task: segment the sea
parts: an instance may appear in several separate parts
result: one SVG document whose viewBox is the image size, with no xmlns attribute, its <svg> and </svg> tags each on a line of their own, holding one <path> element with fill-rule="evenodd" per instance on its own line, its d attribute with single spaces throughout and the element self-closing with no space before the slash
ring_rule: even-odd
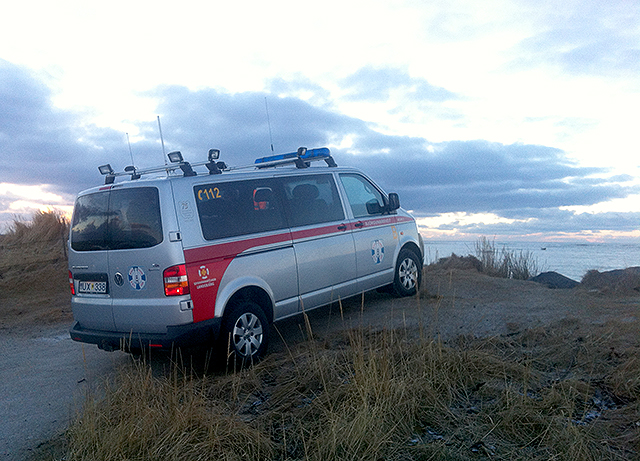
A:
<svg viewBox="0 0 640 461">
<path fill-rule="evenodd" d="M 499 252 L 504 248 L 509 251 L 515 251 L 517 256 L 521 251 L 535 262 L 539 272 L 554 271 L 579 282 L 588 270 L 607 271 L 636 266 L 640 266 L 640 240 L 636 243 L 628 241 L 624 242 L 609 241 L 600 243 L 582 242 L 538 242 L 528 241 L 524 242 L 510 241 L 502 242 L 498 239 L 490 241 Z M 429 240 L 425 238 L 425 262 L 429 264 L 454 253 L 459 256 L 476 255 L 476 241 Z"/>
</svg>

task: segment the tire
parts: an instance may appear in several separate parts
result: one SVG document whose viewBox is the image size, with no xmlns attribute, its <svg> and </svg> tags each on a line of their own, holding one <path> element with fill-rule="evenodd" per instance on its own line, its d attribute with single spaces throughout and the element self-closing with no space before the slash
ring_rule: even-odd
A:
<svg viewBox="0 0 640 461">
<path fill-rule="evenodd" d="M 397 261 L 394 278 L 393 288 L 396 295 L 403 297 L 417 294 L 421 281 L 422 271 L 422 264 L 418 256 L 412 250 L 404 249 L 400 251 Z"/>
<path fill-rule="evenodd" d="M 265 355 L 268 346 L 269 328 L 268 320 L 260 306 L 255 303 L 248 301 L 244 301 L 233 307 L 230 312 L 226 314 L 222 325 L 222 332 L 221 339 L 227 348 L 229 358 L 234 360 L 239 365 L 247 365 L 257 361 Z"/>
</svg>

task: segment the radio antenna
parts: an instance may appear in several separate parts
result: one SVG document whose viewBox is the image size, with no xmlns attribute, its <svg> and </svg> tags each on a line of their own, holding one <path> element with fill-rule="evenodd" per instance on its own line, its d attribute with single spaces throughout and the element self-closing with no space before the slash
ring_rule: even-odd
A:
<svg viewBox="0 0 640 461">
<path fill-rule="evenodd" d="M 160 120 L 160 116 L 158 114 L 157 119 L 157 120 L 159 131 L 162 148 L 162 152 L 165 166 L 167 165 L 167 159 L 166 155 L 164 142 L 162 132 Z"/>
<path fill-rule="evenodd" d="M 267 97 L 265 95 L 265 105 L 267 118 L 268 124 L 269 135 L 270 141 L 271 151 L 274 152 L 274 147 L 273 143 L 271 127 L 269 113 L 268 105 L 267 101 Z"/>
<path fill-rule="evenodd" d="M 130 155 L 131 159 L 132 165 L 136 165 L 135 164 L 132 152 L 129 136 L 128 131 L 126 134 L 128 145 Z"/>
</svg>

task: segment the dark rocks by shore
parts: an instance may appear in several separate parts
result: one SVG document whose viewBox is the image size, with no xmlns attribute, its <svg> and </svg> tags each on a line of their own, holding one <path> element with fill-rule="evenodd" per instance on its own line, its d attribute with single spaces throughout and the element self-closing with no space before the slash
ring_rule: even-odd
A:
<svg viewBox="0 0 640 461">
<path fill-rule="evenodd" d="M 529 279 L 530 280 L 545 285 L 550 288 L 555 289 L 569 289 L 574 288 L 580 284 L 580 283 L 563 275 L 553 271 L 545 272 L 538 275 Z"/>
<path fill-rule="evenodd" d="M 637 294 L 640 290 L 640 267 L 628 267 L 630 268 L 601 272 L 594 270 L 588 271 L 583 278 L 581 284 L 584 288 L 598 290 L 604 292 L 613 292 L 623 294 Z"/>
</svg>

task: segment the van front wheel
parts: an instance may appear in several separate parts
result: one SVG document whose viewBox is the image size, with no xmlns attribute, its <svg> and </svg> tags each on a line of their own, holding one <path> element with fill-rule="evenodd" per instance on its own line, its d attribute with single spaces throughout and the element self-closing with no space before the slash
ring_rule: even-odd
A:
<svg viewBox="0 0 640 461">
<path fill-rule="evenodd" d="M 406 249 L 402 249 L 399 254 L 396 266 L 393 286 L 395 293 L 399 296 L 406 296 L 415 295 L 420 286 L 421 278 L 421 272 L 422 264 L 417 255 L 413 251 Z"/>
<path fill-rule="evenodd" d="M 222 339 L 227 343 L 230 357 L 234 357 L 237 362 L 243 364 L 249 364 L 264 356 L 267 350 L 269 331 L 269 325 L 266 317 L 260 306 L 255 303 L 249 301 L 245 301 L 233 307 L 231 311 L 226 315 L 223 324 L 223 335 Z"/>
</svg>

